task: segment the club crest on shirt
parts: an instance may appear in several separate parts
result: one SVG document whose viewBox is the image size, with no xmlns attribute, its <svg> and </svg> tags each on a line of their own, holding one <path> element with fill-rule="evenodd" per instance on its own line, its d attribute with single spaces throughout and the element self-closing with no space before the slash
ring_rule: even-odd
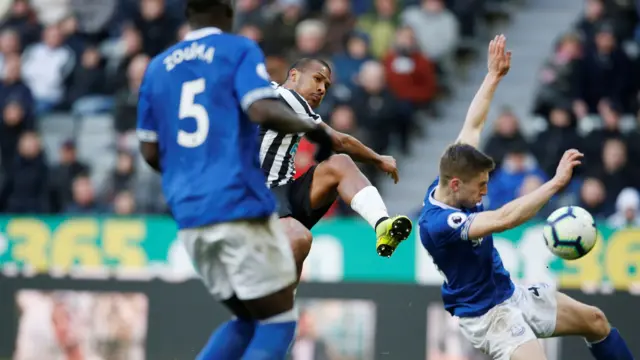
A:
<svg viewBox="0 0 640 360">
<path fill-rule="evenodd" d="M 456 212 L 449 214 L 449 215 L 447 219 L 447 223 L 451 228 L 456 229 L 463 225 L 467 218 L 467 215 L 461 212 Z"/>
</svg>

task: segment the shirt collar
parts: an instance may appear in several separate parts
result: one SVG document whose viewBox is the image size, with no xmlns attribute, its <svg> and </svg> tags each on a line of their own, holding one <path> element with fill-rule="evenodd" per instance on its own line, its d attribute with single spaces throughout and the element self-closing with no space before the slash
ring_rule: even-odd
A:
<svg viewBox="0 0 640 360">
<path fill-rule="evenodd" d="M 186 41 L 188 41 L 197 40 L 211 35 L 223 33 L 220 29 L 213 27 L 206 27 L 200 29 L 194 30 L 187 33 L 184 39 Z"/>
</svg>

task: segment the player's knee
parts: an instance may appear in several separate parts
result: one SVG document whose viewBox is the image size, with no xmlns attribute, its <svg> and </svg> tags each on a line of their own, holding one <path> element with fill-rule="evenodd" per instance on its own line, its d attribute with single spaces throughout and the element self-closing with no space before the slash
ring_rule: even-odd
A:
<svg viewBox="0 0 640 360">
<path fill-rule="evenodd" d="M 309 253 L 311 248 L 312 238 L 311 232 L 305 229 L 305 230 L 296 231 L 294 236 L 290 237 L 291 244 L 295 259 L 297 264 L 301 264 L 305 260 Z"/>
<path fill-rule="evenodd" d="M 302 263 L 307 256 L 311 248 L 312 236 L 311 232 L 301 224 L 297 222 L 287 224 L 286 231 L 288 237 L 290 241 L 295 260 L 298 265 Z"/>
<path fill-rule="evenodd" d="M 588 327 L 589 337 L 592 340 L 599 340 L 605 338 L 609 334 L 610 330 L 610 325 L 607 318 L 603 311 L 596 307 L 589 306 L 586 312 L 584 320 Z"/>
<path fill-rule="evenodd" d="M 358 170 L 357 166 L 351 157 L 347 155 L 343 154 L 334 154 L 325 162 L 331 172 L 332 173 L 338 176 L 347 172 L 352 171 L 356 171 Z"/>
</svg>

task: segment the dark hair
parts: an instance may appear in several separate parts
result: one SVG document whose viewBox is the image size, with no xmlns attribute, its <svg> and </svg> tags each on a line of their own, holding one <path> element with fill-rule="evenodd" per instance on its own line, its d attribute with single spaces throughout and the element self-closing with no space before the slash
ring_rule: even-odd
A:
<svg viewBox="0 0 640 360">
<path fill-rule="evenodd" d="M 468 181 L 482 172 L 491 171 L 495 168 L 495 163 L 492 158 L 482 152 L 473 146 L 462 143 L 455 143 L 447 148 L 441 158 L 439 166 L 440 177 L 443 182 L 447 182 L 454 178 L 459 178 L 464 181 Z"/>
<path fill-rule="evenodd" d="M 187 0 L 186 5 L 186 15 L 188 20 L 192 15 L 204 13 L 219 14 L 220 10 L 223 10 L 227 12 L 227 15 L 232 15 L 234 7 L 234 0 Z"/>
<path fill-rule="evenodd" d="M 329 64 L 324 60 L 319 58 L 313 57 L 305 57 L 307 58 L 302 58 L 294 62 L 290 67 L 287 73 L 287 80 L 289 76 L 290 71 L 294 69 L 300 70 L 304 70 L 310 65 L 315 62 L 319 63 L 327 68 L 330 74 L 332 73 L 332 70 Z"/>
</svg>

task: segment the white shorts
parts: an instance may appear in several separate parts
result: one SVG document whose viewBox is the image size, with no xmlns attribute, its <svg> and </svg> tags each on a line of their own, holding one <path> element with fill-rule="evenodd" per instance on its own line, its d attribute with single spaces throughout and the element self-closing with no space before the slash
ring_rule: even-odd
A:
<svg viewBox="0 0 640 360">
<path fill-rule="evenodd" d="M 297 277 L 296 267 L 289 241 L 276 216 L 267 219 L 244 220 L 178 231 L 178 237 L 186 247 L 187 252 L 193 261 L 195 269 L 199 273 L 211 294 L 219 300 L 226 300 L 234 295 L 243 300 L 257 299 L 276 292 L 294 283 Z"/>
<path fill-rule="evenodd" d="M 512 297 L 480 317 L 460 318 L 459 323 L 463 334 L 475 348 L 479 349 L 495 360 L 509 360 L 514 351 L 521 345 L 533 339 L 550 337 L 555 332 L 557 309 L 556 290 L 549 285 L 543 283 L 526 286 L 516 285 L 515 291 Z"/>
</svg>

